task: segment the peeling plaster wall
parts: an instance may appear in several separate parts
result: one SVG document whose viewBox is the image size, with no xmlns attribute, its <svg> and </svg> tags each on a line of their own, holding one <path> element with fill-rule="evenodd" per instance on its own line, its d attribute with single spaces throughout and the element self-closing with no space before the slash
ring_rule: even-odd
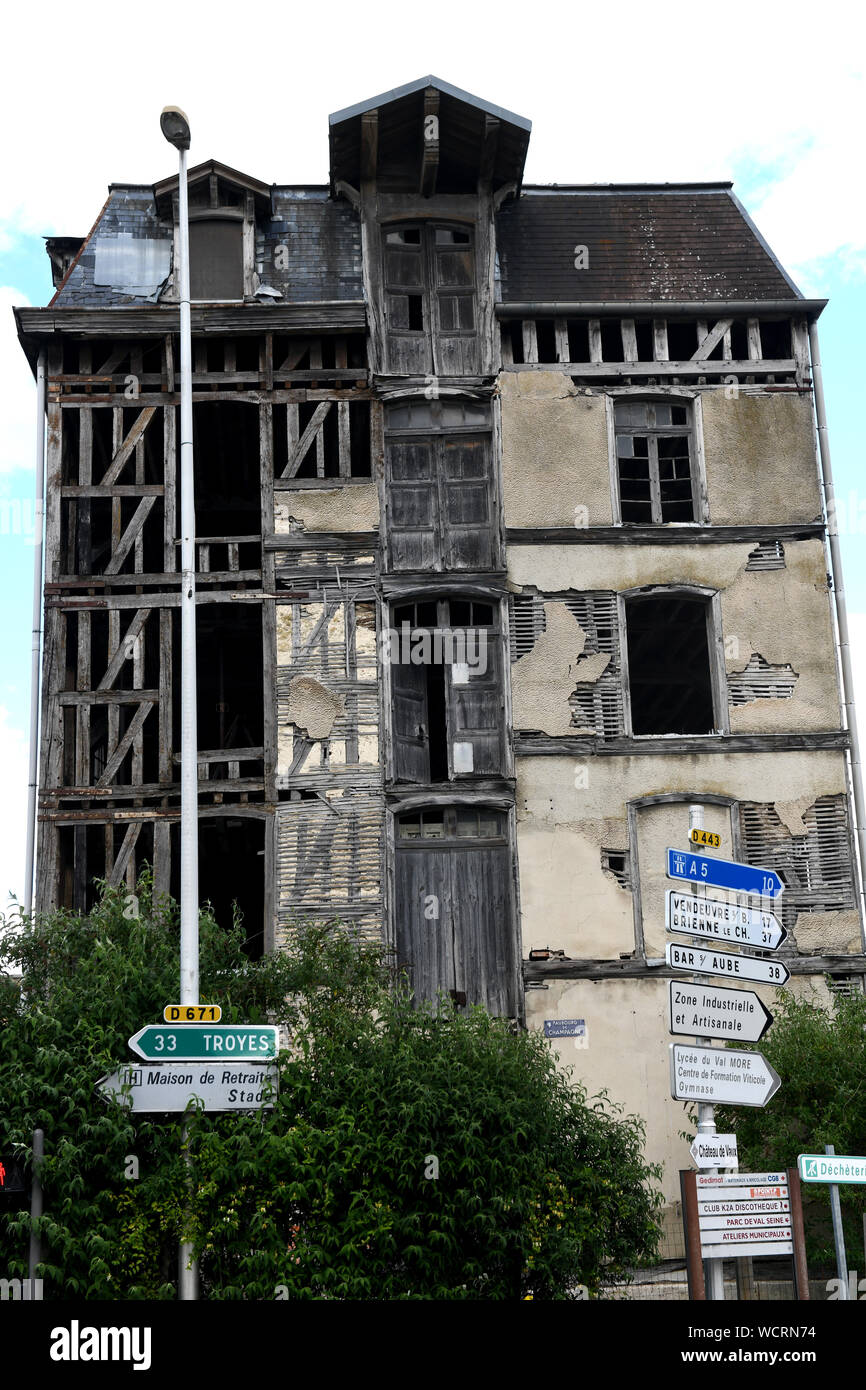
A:
<svg viewBox="0 0 866 1390">
<path fill-rule="evenodd" d="M 605 400 L 601 394 L 587 394 L 574 386 L 569 376 L 553 370 L 500 374 L 503 500 L 506 527 L 575 526 L 575 508 L 585 508 L 577 524 L 596 526 L 613 524 L 611 501 Z"/>
<path fill-rule="evenodd" d="M 571 1038 L 552 1038 L 547 1045 L 558 1055 L 560 1069 L 572 1068 L 575 1079 L 585 1085 L 591 1097 L 604 1089 L 629 1112 L 643 1116 L 647 1123 L 646 1157 L 651 1161 L 664 1163 L 662 1190 L 672 1209 L 680 1200 L 679 1169 L 692 1167 L 688 1144 L 679 1137 L 679 1132 L 688 1128 L 683 1104 L 672 1099 L 669 1092 L 669 1043 L 676 1040 L 668 1033 L 668 981 L 661 978 L 640 978 L 620 981 L 552 981 L 547 991 L 528 990 L 526 1000 L 527 1026 L 542 1032 L 544 1019 L 584 1019 L 587 1025 L 587 1045 L 578 1047 Z M 795 977 L 787 988 L 797 995 L 825 1005 L 830 996 L 821 977 Z M 776 991 L 763 986 L 750 985 L 772 1011 Z M 669 1234 L 682 1230 L 671 1221 Z M 689 1038 L 676 1039 L 688 1045 Z"/>
<path fill-rule="evenodd" d="M 513 724 L 515 728 L 531 728 L 554 736 L 574 733 L 568 698 L 578 683 L 597 681 L 610 662 L 610 653 L 592 653 L 582 656 L 587 636 L 575 618 L 562 603 L 547 603 L 545 607 L 546 630 L 537 640 L 532 650 L 513 665 L 512 673 Z"/>
<path fill-rule="evenodd" d="M 818 539 L 785 543 L 786 569 L 767 571 L 746 571 L 751 544 L 661 547 L 609 545 L 575 546 L 571 545 L 509 546 L 508 571 L 512 586 L 536 587 L 541 592 L 604 590 L 621 591 L 648 585 L 695 584 L 720 590 L 727 670 L 741 671 L 754 651 L 774 665 L 790 663 L 798 676 L 791 699 L 763 698 L 730 709 L 731 732 L 828 731 L 841 726 L 824 550 Z M 531 723 L 521 724 L 515 716 L 515 727 L 540 727 Z"/>
<path fill-rule="evenodd" d="M 813 438 L 811 397 L 791 394 L 741 395 L 736 399 L 727 399 L 722 390 L 702 393 L 703 430 L 710 522 L 714 525 L 771 522 L 779 524 L 817 520 L 821 518 L 821 501 Z"/>
<path fill-rule="evenodd" d="M 680 792 L 688 796 L 710 791 L 744 801 L 766 802 L 771 787 L 778 803 L 812 804 L 820 796 L 846 793 L 844 756 L 839 752 L 818 751 L 805 753 L 765 753 L 581 759 L 573 757 L 519 757 L 516 761 L 517 832 L 524 955 L 532 945 L 549 946 L 575 958 L 614 959 L 635 949 L 631 893 L 621 889 L 601 867 L 601 848 L 628 848 L 627 802 L 651 794 Z M 663 851 L 667 844 L 684 846 L 688 821 L 687 802 L 642 809 L 638 817 L 638 865 L 632 864 L 632 875 L 640 871 L 644 929 L 649 955 L 664 954 L 664 891 L 671 885 L 664 876 Z M 856 916 L 849 922 L 847 913 L 827 913 L 827 939 L 820 938 L 817 949 L 829 951 L 841 933 L 860 950 Z M 705 826 L 723 835 L 719 856 L 730 857 L 731 829 L 728 808 L 706 807 Z"/>
<path fill-rule="evenodd" d="M 314 678 L 301 676 L 292 680 L 289 685 L 288 700 L 285 709 L 285 718 L 313 739 L 323 739 L 329 736 L 337 717 L 345 708 L 345 699 Z"/>
<path fill-rule="evenodd" d="M 379 526 L 379 504 L 376 483 L 347 485 L 327 490 L 300 488 L 292 491 L 290 495 L 283 493 L 275 503 L 275 534 L 288 534 L 298 529 L 290 522 L 290 516 L 303 523 L 303 528 L 312 532 L 344 532 L 351 533 L 377 531 Z"/>
</svg>

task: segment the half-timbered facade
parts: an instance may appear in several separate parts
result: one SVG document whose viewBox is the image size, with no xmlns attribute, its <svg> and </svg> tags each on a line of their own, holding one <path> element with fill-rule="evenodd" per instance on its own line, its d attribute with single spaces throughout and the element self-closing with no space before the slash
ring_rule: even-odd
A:
<svg viewBox="0 0 866 1390">
<path fill-rule="evenodd" d="M 421 998 L 444 992 L 540 1029 L 545 1021 L 583 1020 L 566 1063 L 649 1120 L 649 1151 L 676 1173 L 683 1115 L 668 1093 L 663 849 L 685 844 L 689 805 L 699 804 L 728 856 L 775 867 L 785 880 L 786 959 L 797 989 L 863 980 L 862 938 L 820 478 L 816 459 L 808 330 L 823 306 L 800 295 L 726 185 L 524 186 L 529 122 L 431 77 L 331 116 L 328 186 L 267 185 L 211 160 L 190 173 L 199 694 L 200 887 L 225 921 L 238 900 L 252 953 L 278 948 L 297 919 L 331 917 L 392 945 Z M 178 893 L 179 665 L 177 178 L 150 186 L 114 185 L 89 237 L 48 239 L 57 291 L 49 307 L 17 311 L 21 344 L 47 375 L 47 531 L 37 907 L 88 908 L 97 878 L 128 885 L 147 861 L 159 891 Z"/>
</svg>

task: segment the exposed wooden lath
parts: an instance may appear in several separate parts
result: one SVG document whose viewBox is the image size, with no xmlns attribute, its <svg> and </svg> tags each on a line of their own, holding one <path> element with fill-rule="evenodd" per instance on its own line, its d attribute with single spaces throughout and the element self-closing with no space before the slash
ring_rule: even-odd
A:
<svg viewBox="0 0 866 1390">
<path fill-rule="evenodd" d="M 544 609 L 545 602 L 557 602 L 565 606 L 586 634 L 584 655 L 600 652 L 609 654 L 611 659 L 601 677 L 596 682 L 578 682 L 569 700 L 574 728 L 591 728 L 599 738 L 615 738 L 624 732 L 623 699 L 619 647 L 616 593 L 601 591 L 581 593 L 513 595 L 510 601 L 511 662 L 529 653 L 546 627 Z"/>
<path fill-rule="evenodd" d="M 857 908 L 853 876 L 852 851 L 845 796 L 826 796 L 818 799 L 802 816 L 808 833 L 797 836 L 791 834 L 771 803 L 741 803 L 740 811 L 744 861 L 757 866 L 776 869 L 785 884 L 785 892 L 772 909 L 789 928 L 794 925 L 798 913 L 837 911 Z"/>
</svg>

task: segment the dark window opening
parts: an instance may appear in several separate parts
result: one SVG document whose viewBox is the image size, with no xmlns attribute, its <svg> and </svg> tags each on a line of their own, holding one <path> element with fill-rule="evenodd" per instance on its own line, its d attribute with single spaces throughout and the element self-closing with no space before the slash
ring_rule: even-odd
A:
<svg viewBox="0 0 866 1390">
<path fill-rule="evenodd" d="M 709 653 L 708 604 L 704 599 L 670 595 L 666 597 L 634 598 L 626 600 L 626 619 L 633 734 L 638 735 L 709 733 L 716 728 Z"/>
<path fill-rule="evenodd" d="M 250 816 L 224 817 L 200 816 L 198 826 L 199 882 L 199 900 L 201 904 L 210 903 L 217 923 L 224 929 L 231 929 L 236 904 L 240 914 L 244 954 L 256 960 L 264 954 L 264 863 L 265 819 Z M 177 900 L 180 890 L 179 826 L 172 825 L 172 854 L 171 894 Z"/>
<path fill-rule="evenodd" d="M 259 416 L 258 409 L 247 404 L 230 402 L 204 403 L 193 405 L 196 537 L 261 536 L 261 506 Z M 177 514 L 180 518 L 179 472 L 178 468 Z"/>
<path fill-rule="evenodd" d="M 669 318 L 667 322 L 668 356 L 669 361 L 684 362 L 690 360 L 697 348 L 698 344 L 696 322 Z"/>
<path fill-rule="evenodd" d="M 567 332 L 569 348 L 569 361 L 585 363 L 590 361 L 588 320 L 568 319 L 567 324 Z"/>
<path fill-rule="evenodd" d="M 654 360 L 654 337 L 652 324 L 651 320 L 635 320 L 635 332 L 637 347 L 637 356 L 639 362 L 650 362 Z"/>
<path fill-rule="evenodd" d="M 624 357 L 620 321 L 612 319 L 601 319 L 600 326 L 603 360 L 617 363 L 622 362 Z"/>
<path fill-rule="evenodd" d="M 423 298 L 420 294 L 411 294 L 406 296 L 407 308 L 407 322 L 405 326 L 411 331 L 424 331 Z"/>
<path fill-rule="evenodd" d="M 197 687 L 198 748 L 203 751 L 243 748 L 261 748 L 263 740 L 264 688 L 262 618 L 259 605 L 201 604 L 197 610 Z M 180 716 L 180 681 L 175 679 L 173 724 L 179 746 Z M 225 764 L 207 768 L 210 781 L 229 775 Z M 179 617 L 176 613 L 176 670 L 180 670 Z"/>
<path fill-rule="evenodd" d="M 536 324 L 537 360 L 541 363 L 553 363 L 557 361 L 555 326 L 553 319 L 537 319 Z"/>
<path fill-rule="evenodd" d="M 429 765 L 429 777 L 432 782 L 444 782 L 448 780 L 448 743 L 445 680 L 445 670 L 443 665 L 429 665 L 425 668 L 427 701 L 427 734 Z"/>
<path fill-rule="evenodd" d="M 743 320 L 735 319 L 731 326 L 731 349 L 732 359 L 736 361 L 745 361 L 749 358 L 746 326 Z"/>
<path fill-rule="evenodd" d="M 506 320 L 502 331 L 507 335 L 511 348 L 512 362 L 516 365 L 522 365 L 524 362 L 522 321 L 518 319 Z"/>
<path fill-rule="evenodd" d="M 243 222 L 239 220 L 215 219 L 193 219 L 189 224 L 190 296 L 192 301 L 238 301 L 244 298 Z"/>
<path fill-rule="evenodd" d="M 760 329 L 762 348 L 762 358 L 770 360 L 789 360 L 792 356 L 791 331 L 790 320 L 762 320 L 760 324 Z"/>
</svg>

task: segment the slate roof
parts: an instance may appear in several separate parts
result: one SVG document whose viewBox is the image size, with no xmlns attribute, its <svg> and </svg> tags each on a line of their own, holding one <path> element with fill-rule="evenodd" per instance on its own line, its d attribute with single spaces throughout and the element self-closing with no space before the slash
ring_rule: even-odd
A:
<svg viewBox="0 0 866 1390">
<path fill-rule="evenodd" d="M 800 296 L 727 184 L 708 185 L 642 186 L 563 188 L 526 186 L 520 199 L 503 205 L 497 216 L 497 244 L 499 253 L 502 302 L 693 302 L 788 299 Z M 588 247 L 588 269 L 575 270 L 575 246 Z"/>
</svg>

